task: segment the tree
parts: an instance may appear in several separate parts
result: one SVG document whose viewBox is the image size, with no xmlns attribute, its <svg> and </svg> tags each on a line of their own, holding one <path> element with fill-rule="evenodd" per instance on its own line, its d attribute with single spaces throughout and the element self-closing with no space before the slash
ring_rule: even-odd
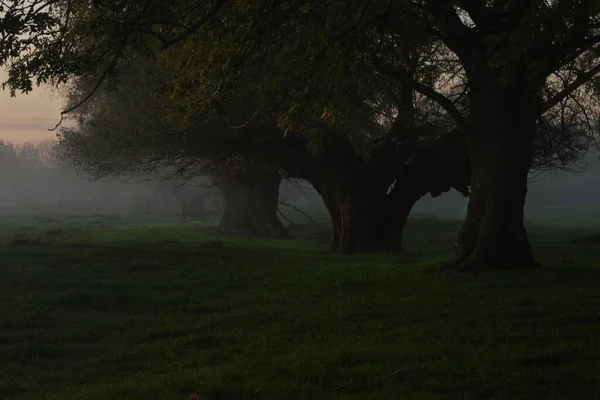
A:
<svg viewBox="0 0 600 400">
<path fill-rule="evenodd" d="M 597 25 L 593 20 L 597 15 L 592 2 L 564 0 L 517 8 L 498 1 L 471 12 L 485 14 L 482 21 L 493 23 L 492 29 L 469 27 L 468 16 L 449 0 L 439 7 L 438 2 L 410 1 L 348 3 L 332 1 L 308 5 L 291 1 L 272 5 L 267 16 L 241 25 L 235 17 L 240 10 L 233 7 L 216 19 L 226 33 L 207 29 L 201 33 L 218 35 L 220 43 L 246 43 L 242 46 L 210 46 L 198 35 L 174 59 L 187 61 L 175 80 L 193 112 L 227 106 L 245 93 L 260 98 L 259 110 L 276 110 L 281 126 L 290 130 L 306 112 L 316 118 L 325 111 L 347 127 L 356 121 L 350 110 L 375 104 L 381 92 L 382 75 L 392 78 L 407 95 L 414 91 L 439 104 L 448 114 L 465 137 L 471 168 L 472 193 L 468 216 L 458 238 L 463 250 L 454 264 L 461 269 L 498 268 L 536 265 L 523 224 L 523 211 L 528 175 L 534 160 L 536 137 L 541 116 L 559 106 L 564 110 L 568 95 L 599 72 L 592 56 Z M 567 65 L 571 71 L 584 67 L 582 61 L 590 66 L 580 77 L 571 79 L 562 72 Z M 566 83 L 563 91 L 557 93 L 556 82 L 547 79 L 551 72 L 557 72 Z M 203 79 L 188 80 L 187 68 L 203 70 Z M 561 40 L 555 43 L 552 34 L 555 26 Z M 548 51 L 539 52 L 537 37 Z M 551 53 L 563 61 L 546 59 Z M 558 125 L 565 126 L 565 121 L 559 118 Z M 563 14 L 568 16 L 566 24 L 562 19 Z M 339 149 L 346 145 L 338 140 Z"/>
<path fill-rule="evenodd" d="M 78 126 L 62 129 L 59 135 L 64 160 L 94 179 L 108 179 L 153 176 L 161 186 L 179 201 L 184 217 L 203 212 L 206 194 L 193 191 L 190 186 L 178 184 L 184 181 L 201 176 L 208 176 L 211 182 L 208 186 L 219 187 L 224 197 L 224 211 L 219 227 L 225 230 L 241 230 L 266 238 L 288 238 L 289 234 L 277 216 L 278 192 L 282 176 L 271 166 L 258 166 L 244 161 L 235 153 L 206 142 L 192 149 L 186 147 L 185 138 L 186 131 L 174 131 L 166 126 L 172 114 L 166 115 L 161 102 L 169 102 L 162 94 L 140 67 L 140 59 L 136 58 L 122 75 L 130 78 L 128 86 L 116 81 L 99 91 L 96 97 L 70 114 Z M 93 80 L 82 78 L 73 82 L 66 94 L 70 102 L 78 102 Z M 202 134 L 211 135 L 210 126 Z M 164 171 L 163 176 L 157 177 L 156 171 Z"/>
<path fill-rule="evenodd" d="M 552 2 L 540 1 L 497 1 L 487 2 L 449 1 L 443 2 L 425 1 L 411 2 L 409 12 L 428 27 L 430 34 L 455 54 L 467 79 L 466 96 L 469 104 L 463 111 L 455 106 L 448 97 L 416 81 L 410 81 L 418 91 L 439 102 L 464 130 L 472 170 L 471 193 L 466 220 L 459 234 L 461 252 L 451 267 L 467 270 L 502 268 L 525 268 L 537 265 L 523 223 L 523 209 L 527 188 L 527 177 L 532 165 L 535 146 L 536 121 L 546 112 L 563 102 L 583 85 L 594 82 L 600 71 L 597 53 L 600 42 L 600 9 L 596 0 L 557 0 Z M 406 82 L 408 77 L 400 71 L 398 78 Z"/>
<path fill-rule="evenodd" d="M 373 71 L 367 69 L 366 59 L 370 59 L 374 69 L 436 102 L 453 118 L 465 137 L 471 168 L 471 194 L 467 217 L 459 235 L 461 252 L 451 267 L 468 270 L 537 266 L 523 223 L 523 207 L 527 190 L 527 178 L 533 163 L 538 122 L 542 116 L 556 107 L 567 108 L 565 102 L 578 103 L 578 89 L 587 83 L 592 84 L 600 69 L 596 53 L 600 40 L 598 3 L 590 0 L 558 0 L 551 2 L 506 1 L 478 2 L 452 1 L 406 1 L 353 3 L 347 6 L 333 1 L 306 7 L 298 3 L 286 2 L 269 15 L 268 21 L 252 31 L 259 39 L 245 33 L 248 27 L 229 27 L 228 36 L 240 41 L 249 39 L 254 57 L 248 57 L 244 49 L 223 50 L 216 56 L 218 60 L 236 60 L 209 78 L 216 79 L 225 88 L 246 84 L 283 104 L 286 118 L 300 107 L 320 111 L 336 99 L 335 108 L 344 108 L 343 100 L 352 83 L 340 83 L 340 76 L 356 78 L 363 87 L 373 87 Z M 269 81 L 267 77 L 253 79 L 257 69 L 270 69 L 269 79 L 278 76 L 274 71 L 286 58 L 293 61 L 293 68 L 283 68 L 285 94 L 276 97 L 271 91 L 258 89 Z M 332 80 L 338 86 L 328 91 L 327 87 Z M 206 93 L 202 91 L 201 104 L 206 104 Z M 276 51 L 285 53 L 284 58 L 273 55 Z M 275 27 L 271 26 L 276 20 L 285 21 Z M 412 63 L 415 57 L 427 63 Z M 271 44 L 280 42 L 286 37 L 285 45 Z M 198 66 L 205 62 L 201 54 Z M 420 64 L 422 73 L 415 73 Z"/>
<path fill-rule="evenodd" d="M 164 82 L 171 82 L 161 69 L 141 57 L 135 57 L 131 62 L 122 65 L 121 81 L 98 90 L 95 97 L 72 113 L 79 129 L 62 129 L 61 142 L 74 165 L 96 177 L 148 174 L 161 167 L 176 171 L 181 177 L 211 174 L 225 195 L 225 211 L 220 226 L 232 230 L 244 230 L 267 237 L 289 236 L 277 216 L 278 191 L 281 176 L 277 169 L 256 166 L 266 163 L 283 169 L 287 175 L 308 181 L 317 189 L 330 212 L 333 230 L 332 250 L 340 252 L 393 251 L 400 249 L 403 229 L 413 204 L 426 193 L 437 195 L 454 187 L 467 194 L 468 167 L 463 150 L 451 151 L 460 147 L 460 139 L 454 135 L 438 137 L 440 132 L 433 124 L 410 122 L 397 110 L 387 124 L 374 120 L 381 117 L 380 106 L 363 107 L 360 132 L 352 132 L 345 125 L 331 126 L 309 115 L 305 126 L 285 134 L 268 116 L 247 122 L 255 108 L 250 105 L 230 106 L 227 112 L 182 123 L 191 112 L 187 96 L 165 96 Z M 94 80 L 80 79 L 66 94 L 76 104 Z M 404 94 L 404 108 L 413 109 L 413 96 Z"/>
<path fill-rule="evenodd" d="M 181 215 L 187 219 L 202 219 L 205 215 L 205 207 L 206 203 L 213 195 L 211 188 L 198 187 L 194 187 L 189 181 L 166 178 L 158 174 L 154 174 L 152 178 L 160 188 L 163 194 L 167 194 L 176 200 L 181 210 Z"/>
<path fill-rule="evenodd" d="M 396 251 L 401 247 L 403 229 L 410 211 L 417 200 L 428 193 L 435 196 L 454 188 L 467 196 L 469 168 L 459 136 L 452 134 L 438 135 L 438 131 L 433 125 L 411 126 L 409 130 L 405 128 L 399 117 L 395 124 L 373 143 L 361 144 L 352 141 L 353 136 L 338 128 L 328 126 L 323 121 L 314 121 L 303 131 L 289 131 L 284 135 L 274 123 L 254 121 L 239 129 L 231 129 L 227 123 L 203 131 L 216 132 L 224 153 L 236 151 L 258 162 L 267 162 L 283 169 L 288 176 L 305 180 L 312 184 L 323 200 L 330 214 L 333 234 L 331 250 L 342 253 Z M 190 135 L 186 149 L 200 149 L 215 148 L 210 137 Z M 415 138 L 408 136 L 408 132 L 415 134 Z"/>
<path fill-rule="evenodd" d="M 291 175 L 307 180 L 319 192 L 330 213 L 333 230 L 332 249 L 339 252 L 391 251 L 400 249 L 403 229 L 413 204 L 426 193 L 438 193 L 455 188 L 467 194 L 468 168 L 464 151 L 451 152 L 461 148 L 460 139 L 453 135 L 434 140 L 446 133 L 425 115 L 417 115 L 413 91 L 409 86 L 394 82 L 373 68 L 359 53 L 362 49 L 351 49 L 355 59 L 348 57 L 342 73 L 331 82 L 315 81 L 316 77 L 300 77 L 296 70 L 290 79 L 274 74 L 280 63 L 299 60 L 301 68 L 308 63 L 296 52 L 298 43 L 275 45 L 264 54 L 256 49 L 259 59 L 238 55 L 236 49 L 223 49 L 223 56 L 212 49 L 204 54 L 201 49 L 207 44 L 197 37 L 198 42 L 193 42 L 162 60 L 165 71 L 172 71 L 163 80 L 175 87 L 172 96 L 182 107 L 188 118 L 218 112 L 229 116 L 229 126 L 244 126 L 239 135 L 253 137 L 267 147 L 267 151 L 252 146 L 246 137 L 242 149 L 240 139 L 232 139 L 228 143 L 238 142 L 238 150 L 248 156 L 280 166 Z M 215 65 L 238 63 L 245 64 L 244 70 L 210 68 Z M 311 93 L 310 99 L 294 99 L 298 94 Z M 283 128 L 287 140 L 277 140 Z M 452 143 L 445 152 L 440 143 Z M 345 108 L 352 107 L 352 112 L 346 112 Z M 284 41 L 297 39 L 284 37 Z M 186 60 L 183 68 L 180 60 Z"/>
<path fill-rule="evenodd" d="M 291 237 L 289 233 L 278 216 L 279 194 L 282 176 L 278 168 L 268 164 L 251 161 L 240 155 L 237 160 L 239 167 L 227 174 L 218 177 L 218 184 L 223 194 L 223 214 L 218 228 L 229 231 L 244 231 L 261 237 L 282 239 Z"/>
</svg>

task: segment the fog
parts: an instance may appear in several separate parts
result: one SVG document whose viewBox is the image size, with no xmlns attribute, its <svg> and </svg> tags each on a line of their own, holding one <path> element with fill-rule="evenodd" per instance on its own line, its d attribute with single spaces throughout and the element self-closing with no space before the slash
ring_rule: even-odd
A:
<svg viewBox="0 0 600 400">
<path fill-rule="evenodd" d="M 525 207 L 526 215 L 544 207 L 555 206 L 600 205 L 600 163 L 596 152 L 587 155 L 584 160 L 585 166 L 584 171 L 572 172 L 543 172 L 531 171 L 527 198 Z M 465 216 L 468 200 L 459 193 L 453 190 L 435 198 L 428 195 L 420 199 L 413 208 L 413 215 L 427 215 L 441 217 L 449 217 L 461 219 Z"/>
<path fill-rule="evenodd" d="M 57 155 L 54 141 L 31 142 L 17 144 L 0 139 L 0 214 L 29 213 L 33 212 L 46 213 L 114 213 L 118 214 L 148 212 L 164 214 L 177 214 L 187 217 L 201 217 L 220 214 L 222 210 L 221 194 L 218 190 L 207 185 L 208 180 L 201 177 L 195 180 L 186 181 L 166 178 L 159 175 L 106 180 L 98 180 L 77 173 L 76 169 L 65 165 Z M 280 192 L 281 208 L 318 209 L 324 208 L 319 196 L 309 185 L 301 182 L 283 182 Z M 199 208 L 187 210 L 193 202 L 201 203 Z"/>
<path fill-rule="evenodd" d="M 53 141 L 17 144 L 0 140 L 0 213 L 40 212 L 75 213 L 130 213 L 149 212 L 169 214 L 182 214 L 182 198 L 189 200 L 200 193 L 205 199 L 201 213 L 208 214 L 220 214 L 222 207 L 220 193 L 215 189 L 208 189 L 193 182 L 183 182 L 146 177 L 137 177 L 119 180 L 105 181 L 78 175 L 74 169 L 65 167 L 55 154 Z M 594 153 L 587 157 L 588 167 L 581 173 L 543 174 L 532 173 L 530 183 L 526 208 L 530 209 L 543 206 L 564 205 L 600 205 L 600 166 Z M 444 217 L 463 218 L 466 211 L 467 199 L 453 190 L 438 197 L 425 196 L 414 205 L 412 216 L 426 215 Z M 280 191 L 281 210 L 285 212 L 286 207 L 325 212 L 325 208 L 318 194 L 307 182 L 283 182 Z"/>
<path fill-rule="evenodd" d="M 74 168 L 67 168 L 57 157 L 53 142 L 47 141 L 32 143 L 15 144 L 5 141 L 0 141 L 0 214 L 39 212 L 50 213 L 132 213 L 136 212 L 181 213 L 181 204 L 175 192 L 182 183 L 174 182 L 170 185 L 161 185 L 159 181 L 150 177 L 143 177 L 109 181 L 95 180 L 88 177 L 78 175 Z M 218 211 L 219 205 L 217 199 L 207 203 L 207 211 Z M 203 188 L 189 188 L 196 191 L 207 190 Z"/>
</svg>

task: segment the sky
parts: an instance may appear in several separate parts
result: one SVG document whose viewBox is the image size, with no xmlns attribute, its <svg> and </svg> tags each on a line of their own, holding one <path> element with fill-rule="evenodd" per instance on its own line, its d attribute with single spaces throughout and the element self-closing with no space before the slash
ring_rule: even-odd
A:
<svg viewBox="0 0 600 400">
<path fill-rule="evenodd" d="M 56 136 L 56 132 L 48 131 L 48 128 L 52 128 L 57 124 L 60 119 L 60 113 L 62 105 L 62 101 L 56 93 L 49 87 L 42 86 L 27 95 L 19 94 L 15 98 L 11 98 L 8 91 L 0 91 L 0 139 L 17 143 L 22 143 L 28 141 L 36 142 L 47 139 L 54 139 Z M 0 74 L 0 81 L 5 81 L 6 75 L 3 70 Z"/>
</svg>

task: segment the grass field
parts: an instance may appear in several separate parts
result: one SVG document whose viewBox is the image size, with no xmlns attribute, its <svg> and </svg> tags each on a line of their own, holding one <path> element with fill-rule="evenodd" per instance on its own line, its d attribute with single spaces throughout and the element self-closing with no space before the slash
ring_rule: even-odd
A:
<svg viewBox="0 0 600 400">
<path fill-rule="evenodd" d="M 531 211 L 530 230 L 537 257 L 547 265 L 543 270 L 469 275 L 425 274 L 424 268 L 448 256 L 459 222 L 425 217 L 411 219 L 406 235 L 406 252 L 393 256 L 338 256 L 326 253 L 328 233 L 319 227 L 304 225 L 291 229 L 296 239 L 271 242 L 207 231 L 201 222 L 182 224 L 178 217 L 77 215 L 3 216 L 0 230 L 0 399 L 122 400 L 186 399 L 194 391 L 203 399 L 600 399 L 600 234 L 600 208 L 556 207 Z"/>
</svg>

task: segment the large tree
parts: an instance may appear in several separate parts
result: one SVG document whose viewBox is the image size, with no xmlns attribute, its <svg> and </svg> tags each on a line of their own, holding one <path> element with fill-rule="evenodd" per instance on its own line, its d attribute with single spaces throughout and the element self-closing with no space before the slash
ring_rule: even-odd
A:
<svg viewBox="0 0 600 400">
<path fill-rule="evenodd" d="M 282 108 L 282 121 L 287 125 L 299 111 L 319 113 L 324 109 L 351 109 L 356 97 L 370 98 L 376 70 L 441 105 L 465 137 L 471 168 L 471 195 L 466 220 L 459 234 L 461 252 L 451 266 L 463 270 L 531 267 L 537 265 L 523 224 L 527 179 L 532 166 L 540 118 L 557 107 L 586 127 L 587 110 L 575 110 L 585 92 L 578 89 L 587 84 L 593 85 L 600 68 L 597 53 L 600 40 L 598 3 L 590 0 L 522 1 L 456 1 L 330 2 L 301 3 L 285 2 L 274 4 L 268 15 L 241 26 L 228 26 L 229 14 L 224 14 L 217 22 L 226 29 L 221 40 L 248 43 L 242 48 L 202 54 L 194 43 L 189 43 L 189 50 L 200 54 L 191 58 L 194 67 L 224 65 L 206 73 L 206 83 L 195 99 L 199 107 L 211 104 L 206 100 L 226 102 L 244 85 L 264 95 L 270 108 Z M 562 113 L 557 113 L 555 124 L 566 125 Z M 208 96 L 216 88 L 219 96 Z"/>
<path fill-rule="evenodd" d="M 278 216 L 280 187 L 283 179 L 281 171 L 275 166 L 247 158 L 243 154 L 239 154 L 235 159 L 237 167 L 226 174 L 221 174 L 218 178 L 218 184 L 223 194 L 223 214 L 218 228 L 228 231 L 243 231 L 266 238 L 289 238 L 290 234 Z"/>
<path fill-rule="evenodd" d="M 230 230 L 245 230 L 268 237 L 286 237 L 287 233 L 277 217 L 278 188 L 282 178 L 277 166 L 290 177 L 303 179 L 311 183 L 320 194 L 331 215 L 333 235 L 332 250 L 340 252 L 391 251 L 400 249 L 403 229 L 413 204 L 426 193 L 437 195 L 454 188 L 466 195 L 468 191 L 468 165 L 460 136 L 443 134 L 434 124 L 408 119 L 398 109 L 388 123 L 374 121 L 382 118 L 379 105 L 368 108 L 369 115 L 361 122 L 363 129 L 354 133 L 342 126 L 331 126 L 312 117 L 301 129 L 284 132 L 268 117 L 257 119 L 238 127 L 255 109 L 248 107 L 207 118 L 199 118 L 182 125 L 181 121 L 191 112 L 187 107 L 161 94 L 168 79 L 157 79 L 155 74 L 163 74 L 162 70 L 141 68 L 142 60 L 137 57 L 127 68 L 124 64 L 121 73 L 122 79 L 98 91 L 95 97 L 73 112 L 78 128 L 62 129 L 61 141 L 67 155 L 76 166 L 97 177 L 148 173 L 161 166 L 167 166 L 182 176 L 212 175 L 224 194 L 224 213 L 220 227 Z M 66 97 L 76 104 L 94 80 L 78 79 L 71 85 Z M 404 108 L 415 108 L 410 90 L 403 95 Z M 173 127 L 171 121 L 177 121 L 178 130 Z M 173 110 L 184 110 L 183 115 Z"/>
<path fill-rule="evenodd" d="M 472 189 L 466 220 L 459 234 L 461 252 L 451 267 L 467 270 L 499 268 L 525 268 L 537 265 L 523 223 L 523 210 L 527 188 L 527 178 L 532 165 L 535 148 L 536 124 L 541 115 L 559 105 L 583 85 L 593 82 L 600 72 L 600 6 L 597 0 L 574 0 L 532 1 L 410 1 L 409 15 L 425 24 L 431 36 L 445 45 L 457 58 L 466 78 L 467 107 L 461 109 L 432 87 L 411 80 L 417 90 L 439 102 L 464 130 L 472 171 L 471 185 Z M 407 75 L 395 68 L 399 80 L 407 81 Z"/>
<path fill-rule="evenodd" d="M 225 230 L 241 230 L 256 235 L 269 238 L 288 238 L 289 234 L 277 215 L 279 186 L 283 177 L 276 167 L 244 161 L 237 152 L 222 145 L 222 139 L 211 144 L 207 139 L 201 143 L 189 141 L 189 135 L 199 135 L 205 138 L 218 138 L 219 131 L 212 133 L 215 123 L 202 129 L 178 130 L 169 124 L 175 117 L 171 107 L 175 107 L 164 94 L 164 86 L 155 84 L 146 71 L 147 60 L 135 56 L 128 64 L 123 66 L 119 80 L 112 80 L 96 93 L 95 97 L 75 109 L 69 116 L 76 126 L 60 129 L 59 141 L 64 161 L 93 179 L 153 178 L 180 203 L 183 215 L 187 217 L 203 212 L 204 204 L 208 196 L 208 192 L 195 190 L 185 182 L 202 176 L 209 177 L 208 186 L 219 188 L 222 194 L 224 210 L 219 227 Z M 78 103 L 95 82 L 93 76 L 73 79 L 64 94 L 70 104 Z"/>
</svg>

